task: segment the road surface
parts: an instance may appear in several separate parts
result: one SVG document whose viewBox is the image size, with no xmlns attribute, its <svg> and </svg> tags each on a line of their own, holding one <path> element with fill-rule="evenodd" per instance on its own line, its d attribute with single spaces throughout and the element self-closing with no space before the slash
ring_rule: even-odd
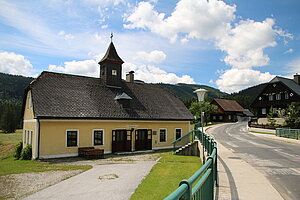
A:
<svg viewBox="0 0 300 200">
<path fill-rule="evenodd" d="M 300 145 L 289 143 L 285 141 L 279 141 L 253 135 L 248 132 L 247 127 L 247 122 L 237 122 L 239 123 L 224 124 L 224 125 L 212 128 L 207 132 L 211 135 L 220 143 L 227 148 L 232 150 L 236 156 L 232 159 L 242 159 L 247 162 L 266 176 L 273 186 L 282 196 L 286 200 L 300 200 Z"/>
</svg>

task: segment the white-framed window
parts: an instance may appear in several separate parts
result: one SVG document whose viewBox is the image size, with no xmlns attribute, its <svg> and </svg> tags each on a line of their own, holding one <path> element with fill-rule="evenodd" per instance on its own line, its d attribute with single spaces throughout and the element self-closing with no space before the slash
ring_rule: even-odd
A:
<svg viewBox="0 0 300 200">
<path fill-rule="evenodd" d="M 213 119 L 214 120 L 216 120 L 216 116 L 214 114 Z"/>
<path fill-rule="evenodd" d="M 162 128 L 160 129 L 159 130 L 159 142 L 166 142 L 167 140 L 167 129 L 166 128 Z"/>
<path fill-rule="evenodd" d="M 66 146 L 69 147 L 78 147 L 79 145 L 79 131 L 77 130 L 66 130 Z"/>
<path fill-rule="evenodd" d="M 223 120 L 223 116 L 219 116 L 219 120 Z"/>
<path fill-rule="evenodd" d="M 182 137 L 182 128 L 175 128 L 175 140 L 180 139 L 178 138 Z"/>
<path fill-rule="evenodd" d="M 117 70 L 112 70 L 112 75 L 117 75 Z"/>
<path fill-rule="evenodd" d="M 29 135 L 28 142 L 28 144 L 32 144 L 32 140 L 33 132 L 31 129 L 29 132 L 28 130 Z"/>
<path fill-rule="evenodd" d="M 285 95 L 285 99 L 289 99 L 289 95 L 286 91 Z"/>
<path fill-rule="evenodd" d="M 228 119 L 231 120 L 231 115 L 228 115 Z"/>
<path fill-rule="evenodd" d="M 262 108 L 262 114 L 266 114 L 266 108 Z"/>
<path fill-rule="evenodd" d="M 105 145 L 104 144 L 104 130 L 102 129 L 94 129 L 92 133 L 92 140 L 93 140 L 92 142 L 93 146 Z"/>
<path fill-rule="evenodd" d="M 269 101 L 273 101 L 274 100 L 274 96 L 272 95 L 273 94 L 269 95 Z"/>
<path fill-rule="evenodd" d="M 276 100 L 281 100 L 281 94 L 279 93 L 280 94 L 276 94 Z"/>
<path fill-rule="evenodd" d="M 23 139 L 24 143 L 25 146 L 27 143 L 27 131 L 28 130 L 24 129 Z"/>
</svg>

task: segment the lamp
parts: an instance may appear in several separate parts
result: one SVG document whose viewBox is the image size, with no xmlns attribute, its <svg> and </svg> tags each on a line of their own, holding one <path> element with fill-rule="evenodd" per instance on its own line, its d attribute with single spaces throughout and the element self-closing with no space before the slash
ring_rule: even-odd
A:
<svg viewBox="0 0 300 200">
<path fill-rule="evenodd" d="M 197 95 L 200 106 L 201 119 L 201 123 L 202 137 L 202 144 L 203 148 L 202 151 L 203 155 L 202 159 L 204 165 L 205 162 L 204 149 L 204 138 L 203 123 L 204 112 L 202 112 L 202 105 L 204 102 L 205 92 L 206 94 L 207 90 L 201 88 L 196 90 L 193 92 L 197 94 Z"/>
</svg>

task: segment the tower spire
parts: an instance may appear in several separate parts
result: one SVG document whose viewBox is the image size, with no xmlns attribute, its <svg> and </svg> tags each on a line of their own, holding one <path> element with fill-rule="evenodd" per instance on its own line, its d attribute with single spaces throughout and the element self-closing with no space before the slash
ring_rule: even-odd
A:
<svg viewBox="0 0 300 200">
<path fill-rule="evenodd" d="M 113 33 L 112 31 L 110 37 L 112 43 Z"/>
</svg>

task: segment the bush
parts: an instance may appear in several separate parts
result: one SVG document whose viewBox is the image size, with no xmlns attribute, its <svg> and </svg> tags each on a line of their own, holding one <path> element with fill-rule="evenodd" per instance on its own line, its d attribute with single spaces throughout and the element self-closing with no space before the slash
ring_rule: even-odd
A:
<svg viewBox="0 0 300 200">
<path fill-rule="evenodd" d="M 26 147 L 22 149 L 21 153 L 21 157 L 19 157 L 23 160 L 31 160 L 32 158 L 32 147 L 31 145 L 27 145 Z"/>
<path fill-rule="evenodd" d="M 16 159 L 20 159 L 22 150 L 23 148 L 23 142 L 19 142 L 19 144 L 18 142 L 15 148 L 14 156 Z"/>
</svg>

